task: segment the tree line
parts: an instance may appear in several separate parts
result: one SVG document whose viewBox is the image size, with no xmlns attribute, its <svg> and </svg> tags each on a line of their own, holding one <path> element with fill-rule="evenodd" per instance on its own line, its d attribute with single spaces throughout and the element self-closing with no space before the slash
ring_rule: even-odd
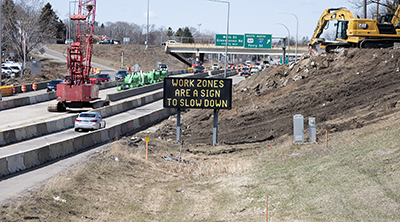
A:
<svg viewBox="0 0 400 222">
<path fill-rule="evenodd" d="M 24 56 L 24 48 L 27 55 L 32 50 L 41 48 L 44 44 L 53 44 L 55 43 L 64 44 L 67 37 L 76 40 L 76 21 L 71 21 L 68 19 L 61 20 L 50 3 L 44 4 L 42 0 L 2 0 L 2 6 L 1 26 L 2 30 L 1 35 L 1 52 L 4 57 L 12 56 L 16 60 L 22 60 Z M 130 40 L 125 44 L 145 44 L 147 32 L 147 25 L 142 25 L 120 21 L 118 22 L 107 22 L 100 24 L 96 22 L 95 31 L 95 41 L 101 41 L 101 36 L 106 35 L 108 39 L 112 39 L 117 40 L 123 43 L 124 38 Z M 149 45 L 159 45 L 169 39 L 174 39 L 186 43 L 191 43 L 195 42 L 195 37 L 197 42 L 210 42 L 215 33 L 200 33 L 196 28 L 190 27 L 179 28 L 174 32 L 170 26 L 169 28 L 161 27 L 157 28 L 153 23 L 149 27 Z"/>
</svg>

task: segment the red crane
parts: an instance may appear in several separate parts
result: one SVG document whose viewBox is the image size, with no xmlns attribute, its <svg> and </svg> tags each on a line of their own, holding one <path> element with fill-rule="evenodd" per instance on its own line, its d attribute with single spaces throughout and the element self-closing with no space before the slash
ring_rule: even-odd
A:
<svg viewBox="0 0 400 222">
<path fill-rule="evenodd" d="M 91 61 L 93 46 L 93 41 L 95 22 L 96 0 L 78 0 L 78 14 L 72 15 L 70 19 L 77 21 L 76 34 L 76 42 L 73 42 L 68 48 L 67 63 L 70 74 L 66 81 L 57 85 L 57 101 L 48 104 L 48 111 L 64 111 L 68 108 L 75 108 L 90 107 L 95 108 L 108 105 L 109 101 L 103 101 L 99 99 L 99 90 L 97 85 L 91 84 L 88 82 L 91 68 Z"/>
</svg>

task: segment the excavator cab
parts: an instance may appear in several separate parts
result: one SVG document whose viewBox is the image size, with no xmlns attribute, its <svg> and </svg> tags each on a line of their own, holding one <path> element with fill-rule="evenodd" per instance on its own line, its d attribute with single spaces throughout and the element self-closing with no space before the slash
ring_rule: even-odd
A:
<svg viewBox="0 0 400 222">
<path fill-rule="evenodd" d="M 379 23 L 382 24 L 387 24 L 391 23 L 393 18 L 394 14 L 384 14 L 383 16 L 382 14 L 379 20 Z"/>
<path fill-rule="evenodd" d="M 336 40 L 342 41 L 346 41 L 348 38 L 347 32 L 348 26 L 349 21 L 342 20 L 338 20 L 338 23 L 336 25 Z"/>
</svg>

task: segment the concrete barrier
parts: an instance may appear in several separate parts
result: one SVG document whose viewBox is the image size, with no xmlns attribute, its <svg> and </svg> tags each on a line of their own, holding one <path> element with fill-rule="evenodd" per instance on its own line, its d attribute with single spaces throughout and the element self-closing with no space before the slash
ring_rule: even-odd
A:
<svg viewBox="0 0 400 222">
<path fill-rule="evenodd" d="M 163 108 L 136 119 L 126 121 L 118 125 L 111 127 L 102 129 L 92 132 L 70 139 L 30 150 L 17 154 L 8 156 L 4 158 L 0 158 L 0 176 L 6 175 L 42 164 L 48 161 L 53 160 L 80 150 L 89 148 L 96 144 L 100 144 L 113 139 L 119 138 L 125 134 L 137 132 L 168 117 L 170 115 L 176 113 L 175 109 L 167 109 Z"/>
<path fill-rule="evenodd" d="M 26 168 L 24 164 L 24 153 L 21 153 L 17 154 L 11 155 L 7 157 L 7 165 L 9 173 L 14 173 L 21 170 L 25 170 Z"/>
<path fill-rule="evenodd" d="M 4 131 L 2 132 L 3 136 L 3 137 L 5 144 L 14 143 L 12 142 L 17 142 L 16 136 L 15 135 L 15 131 L 13 130 L 6 130 L 8 131 Z"/>
<path fill-rule="evenodd" d="M 0 145 L 5 145 L 6 144 L 4 140 L 3 132 L 1 130 L 0 133 Z"/>
<path fill-rule="evenodd" d="M 122 91 L 112 94 L 107 94 L 106 96 L 106 100 L 112 101 L 112 102 L 135 96 L 145 93 L 150 92 L 155 90 L 160 89 L 163 87 L 163 82 L 159 82 L 159 83 L 152 84 L 136 88 Z"/>
<path fill-rule="evenodd" d="M 60 119 L 48 121 L 48 122 L 31 125 L 26 127 L 22 127 L 10 130 L 1 131 L 0 134 L 4 137 L 0 141 L 0 145 L 5 145 L 39 136 L 60 131 L 74 126 L 74 122 L 77 116 L 78 115 L 72 115 Z M 108 106 L 95 109 L 97 111 L 104 117 L 108 117 L 143 105 L 150 103 L 163 98 L 163 92 L 161 91 L 149 95 L 131 100 L 125 101 L 112 106 Z M 51 93 L 47 95 L 55 95 L 55 93 Z"/>
<path fill-rule="evenodd" d="M 58 142 L 50 144 L 49 147 L 49 152 L 51 159 L 56 159 L 62 156 L 63 156 L 63 143 L 66 141 L 61 141 L 63 142 Z"/>
<path fill-rule="evenodd" d="M 84 147 L 83 142 L 83 138 L 81 137 L 76 137 L 75 139 L 74 137 L 73 144 L 73 148 L 75 152 L 80 150 Z"/>
<path fill-rule="evenodd" d="M 64 156 L 74 153 L 74 149 L 73 145 L 74 143 L 73 139 L 68 139 L 70 140 L 65 140 L 63 143 L 62 148 L 62 152 L 61 156 Z"/>
<path fill-rule="evenodd" d="M 36 104 L 37 103 L 36 98 L 35 94 L 34 96 L 33 94 L 32 96 L 27 97 L 29 98 L 29 104 Z"/>
<path fill-rule="evenodd" d="M 47 162 L 51 160 L 52 159 L 50 153 L 49 145 L 48 145 L 41 147 L 37 149 L 38 156 L 38 160 L 40 164 L 46 163 Z"/>
<path fill-rule="evenodd" d="M 48 133 L 47 126 L 45 122 L 40 123 L 36 124 L 37 137 L 38 136 L 44 135 Z"/>
<path fill-rule="evenodd" d="M 4 158 L 0 158 L 0 177 L 7 175 L 11 172 L 8 171 L 7 161 L 7 157 L 2 157 Z"/>
<path fill-rule="evenodd" d="M 38 149 L 31 149 L 33 150 L 25 151 L 24 154 L 24 164 L 26 168 L 30 168 L 36 166 L 40 164 L 38 153 Z"/>
</svg>

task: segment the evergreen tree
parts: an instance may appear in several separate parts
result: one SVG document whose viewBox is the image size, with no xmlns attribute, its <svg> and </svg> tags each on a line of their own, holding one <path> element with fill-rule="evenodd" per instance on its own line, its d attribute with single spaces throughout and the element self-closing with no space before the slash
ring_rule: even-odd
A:
<svg viewBox="0 0 400 222">
<path fill-rule="evenodd" d="M 183 32 L 181 28 L 177 28 L 179 29 L 175 32 L 175 36 L 180 37 L 181 37 L 183 36 Z"/>
<path fill-rule="evenodd" d="M 167 31 L 167 34 L 165 34 L 169 37 L 173 36 L 174 34 L 174 33 L 171 27 L 169 27 Z"/>
<path fill-rule="evenodd" d="M 64 23 L 60 20 L 52 8 L 51 4 L 47 3 L 42 9 L 40 16 L 39 23 L 40 27 L 40 31 L 46 35 L 48 39 L 53 38 L 65 39 L 65 33 L 66 27 Z"/>
<path fill-rule="evenodd" d="M 194 39 L 192 34 L 188 27 L 185 27 L 183 31 L 182 36 L 185 37 L 185 42 L 188 43 L 194 43 Z"/>
</svg>

